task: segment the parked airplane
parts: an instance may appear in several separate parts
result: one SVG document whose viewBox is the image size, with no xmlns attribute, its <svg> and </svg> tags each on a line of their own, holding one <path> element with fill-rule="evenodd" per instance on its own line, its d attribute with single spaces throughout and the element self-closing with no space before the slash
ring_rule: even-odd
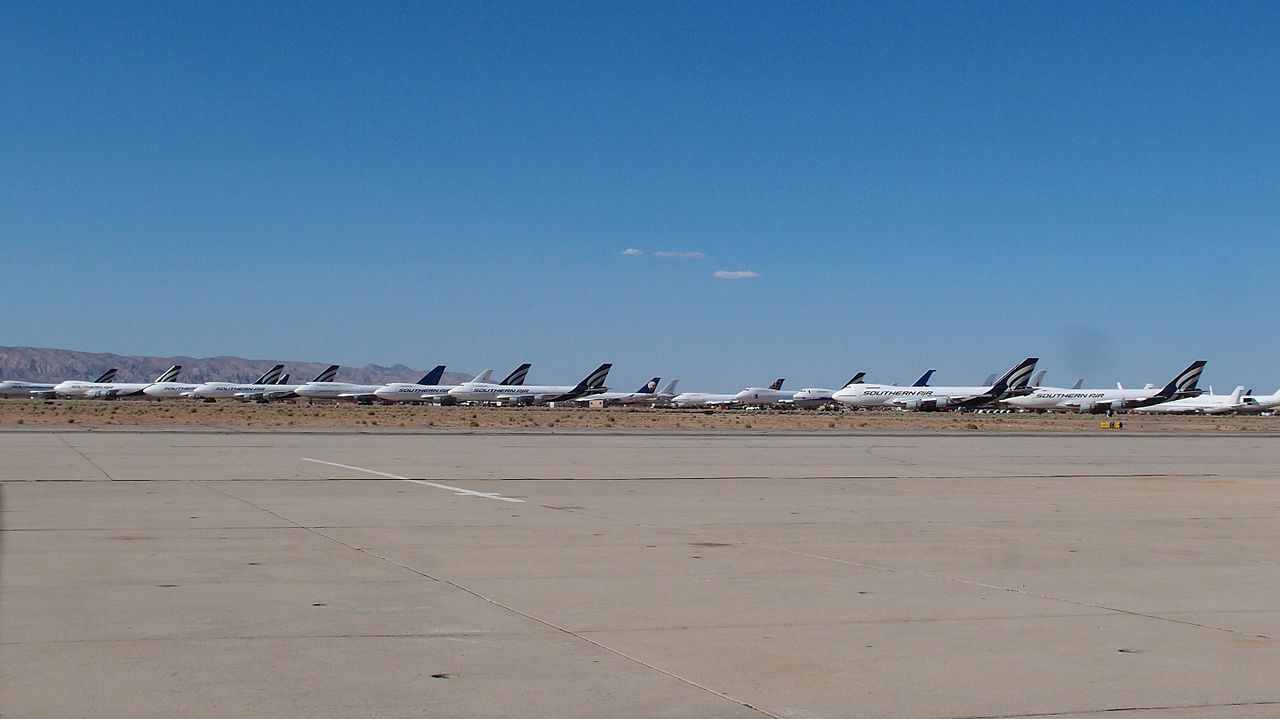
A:
<svg viewBox="0 0 1280 719">
<path fill-rule="evenodd" d="M 671 405 L 678 407 L 721 406 L 737 403 L 739 393 L 728 394 L 714 393 L 685 392 L 674 396 L 670 401 Z M 778 378 L 769 389 L 780 388 L 784 380 Z"/>
<path fill-rule="evenodd" d="M 792 402 L 798 407 L 808 409 L 822 406 L 834 402 L 833 395 L 838 390 L 822 388 L 803 388 L 792 395 Z M 866 373 L 860 371 L 847 381 L 843 387 L 863 382 Z"/>
<path fill-rule="evenodd" d="M 141 395 L 145 389 L 155 383 L 172 381 L 177 377 L 181 369 L 180 364 L 171 367 L 160 375 L 154 382 L 148 383 L 93 382 L 71 381 L 62 382 L 53 388 L 53 392 L 60 397 L 79 397 L 93 399 L 111 399 Z"/>
<path fill-rule="evenodd" d="M 54 396 L 54 390 L 58 383 L 39 383 L 14 380 L 0 382 L 0 396 L 10 397 L 37 398 L 46 398 Z M 110 368 L 91 384 L 101 384 L 111 382 L 117 373 L 117 368 Z"/>
<path fill-rule="evenodd" d="M 589 395 L 604 393 L 608 389 L 603 385 L 612 366 L 605 362 L 575 386 L 532 385 L 524 386 L 514 386 L 471 381 L 449 390 L 449 396 L 460 402 L 466 401 L 497 402 L 507 404 L 543 404 L 551 402 L 563 402 Z"/>
<path fill-rule="evenodd" d="M 1132 412 L 1160 414 L 1226 414 L 1243 410 L 1247 406 L 1244 400 L 1245 396 L 1245 390 L 1244 386 L 1238 386 L 1230 395 L 1216 395 L 1211 392 L 1191 397 L 1186 397 L 1150 406 L 1133 408 Z"/>
<path fill-rule="evenodd" d="M 1269 395 L 1257 395 L 1245 394 L 1242 398 L 1243 407 L 1236 409 L 1238 413 L 1251 414 L 1259 413 L 1280 408 L 1280 389 L 1276 393 Z"/>
<path fill-rule="evenodd" d="M 439 402 L 443 404 L 451 404 L 457 402 L 448 395 L 450 390 L 461 385 L 443 385 L 439 384 L 444 368 L 442 364 L 434 369 L 418 383 L 389 383 L 376 391 L 374 395 L 377 399 L 388 402 Z M 522 384 L 531 365 L 525 362 L 518 367 L 499 384 L 511 386 Z M 474 382 L 489 382 L 493 369 L 487 369 L 469 381 Z"/>
<path fill-rule="evenodd" d="M 990 403 L 1008 395 L 1016 385 L 1025 383 L 1034 371 L 1038 358 L 1028 357 L 1007 372 L 988 387 L 899 387 L 888 385 L 859 384 L 847 386 L 834 394 L 834 400 L 853 407 L 879 407 L 929 411 L 958 408 L 972 408 Z"/>
<path fill-rule="evenodd" d="M 759 405 L 774 405 L 779 404 L 785 400 L 789 402 L 793 399 L 795 391 L 781 391 L 785 378 L 776 379 L 768 388 L 749 387 L 737 393 L 734 397 L 734 402 L 742 404 Z"/>
<path fill-rule="evenodd" d="M 575 403 L 584 404 L 591 402 L 601 401 L 606 405 L 616 405 L 649 404 L 655 402 L 657 397 L 657 386 L 660 381 L 660 377 L 654 377 L 635 392 L 605 392 L 585 396 L 574 401 Z"/>
<path fill-rule="evenodd" d="M 195 389 L 199 387 L 201 383 L 192 383 L 173 381 L 153 383 L 143 389 L 143 394 L 156 399 L 171 399 L 192 397 Z"/>
<path fill-rule="evenodd" d="M 792 400 L 797 407 L 804 408 L 815 408 L 834 402 L 834 393 L 840 390 L 820 388 L 805 388 L 795 393 Z M 914 387 L 925 387 L 936 370 L 929 369 L 911 385 Z M 857 372 L 841 389 L 851 385 L 863 383 L 866 372 Z"/>
<path fill-rule="evenodd" d="M 174 381 L 154 383 L 144 389 L 143 393 L 153 398 L 160 399 L 197 398 L 196 391 L 206 383 L 186 383 Z M 277 382 L 284 364 L 276 364 L 258 379 L 254 384 L 269 384 Z"/>
<path fill-rule="evenodd" d="M 268 379 L 272 373 L 278 374 L 283 365 L 278 365 L 257 381 L 250 383 L 208 382 L 196 388 L 192 393 L 194 397 L 204 399 L 233 399 L 263 401 L 275 399 L 285 399 L 294 397 L 294 390 L 301 385 L 277 382 L 266 382 L 261 380 Z M 331 381 L 336 375 L 340 365 L 330 365 L 312 381 Z"/>
<path fill-rule="evenodd" d="M 1154 405 L 1187 396 L 1194 396 L 1200 392 L 1195 387 L 1206 363 L 1205 360 L 1196 360 L 1158 391 L 1150 385 L 1141 389 L 1068 389 L 1048 387 L 1039 388 L 1024 396 L 1001 399 L 1001 405 L 1022 409 L 1066 411 L 1084 413 L 1104 413 Z"/>
<path fill-rule="evenodd" d="M 374 393 L 385 385 L 381 384 L 374 385 L 339 382 L 331 379 L 324 381 L 311 381 L 297 387 L 293 392 L 297 396 L 312 400 L 320 399 L 329 400 L 351 400 L 359 402 L 372 402 L 376 397 Z"/>
</svg>

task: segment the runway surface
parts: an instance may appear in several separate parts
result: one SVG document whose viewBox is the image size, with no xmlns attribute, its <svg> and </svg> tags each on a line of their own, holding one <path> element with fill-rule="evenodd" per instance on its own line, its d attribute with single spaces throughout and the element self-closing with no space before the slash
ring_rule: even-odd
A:
<svg viewBox="0 0 1280 719">
<path fill-rule="evenodd" d="M 44 430 L 0 432 L 0 706 L 5 717 L 1250 717 L 1280 716 L 1280 441 L 1271 436 L 1138 436 L 1120 433 L 1027 436 L 524 433 L 356 433 Z"/>
</svg>

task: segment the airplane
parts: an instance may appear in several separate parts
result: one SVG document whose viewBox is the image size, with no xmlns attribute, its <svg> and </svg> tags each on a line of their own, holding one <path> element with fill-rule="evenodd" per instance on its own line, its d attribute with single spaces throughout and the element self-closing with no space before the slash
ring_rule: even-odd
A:
<svg viewBox="0 0 1280 719">
<path fill-rule="evenodd" d="M 312 400 L 320 399 L 325 400 L 352 400 L 358 402 L 371 402 L 376 398 L 374 393 L 386 385 L 380 384 L 374 385 L 340 382 L 330 379 L 323 381 L 313 380 L 297 387 L 293 391 L 296 396 Z"/>
<path fill-rule="evenodd" d="M 822 388 L 803 388 L 792 395 L 792 402 L 799 408 L 816 408 L 834 401 L 832 396 L 838 390 Z M 841 387 L 862 383 L 866 373 L 859 371 Z"/>
<path fill-rule="evenodd" d="M 1203 359 L 1192 363 L 1161 389 L 1157 391 L 1151 384 L 1141 389 L 1070 389 L 1047 387 L 1039 388 L 1026 395 L 1006 398 L 1000 401 L 1002 405 L 1020 409 L 1065 411 L 1097 414 L 1155 405 L 1175 399 L 1200 394 L 1196 385 L 1206 363 Z"/>
<path fill-rule="evenodd" d="M 722 406 L 737 403 L 740 392 L 732 394 L 685 392 L 674 396 L 670 400 L 670 404 L 677 407 Z M 777 379 L 768 389 L 775 390 L 781 387 L 784 379 Z"/>
<path fill-rule="evenodd" d="M 856 384 L 845 387 L 833 395 L 834 400 L 855 407 L 877 407 L 929 411 L 960 408 L 971 408 L 987 404 L 1006 396 L 1019 384 L 1024 384 L 1034 371 L 1039 358 L 1027 357 L 987 387 L 912 387 L 906 388 L 889 385 Z"/>
<path fill-rule="evenodd" d="M 174 382 L 159 382 L 151 385 L 144 390 L 144 394 L 157 399 L 186 398 L 199 398 L 195 391 L 207 384 L 229 384 L 227 383 L 207 383 L 193 384 Z M 276 364 L 252 384 L 273 384 L 279 380 L 284 364 Z"/>
<path fill-rule="evenodd" d="M 13 380 L 0 382 L 0 396 L 9 397 L 21 397 L 48 398 L 54 396 L 54 389 L 58 383 L 37 383 Z M 110 368 L 91 383 L 96 384 L 110 383 L 118 372 L 117 368 Z"/>
<path fill-rule="evenodd" d="M 804 388 L 795 393 L 792 400 L 797 407 L 804 408 L 815 408 L 834 402 L 835 389 L 817 388 Z M 936 370 L 929 369 L 911 385 L 915 387 L 922 387 L 927 386 L 930 379 Z M 864 382 L 866 372 L 857 372 L 842 388 L 855 384 L 860 384 Z"/>
<path fill-rule="evenodd" d="M 196 398 L 209 400 L 220 399 L 232 399 L 262 401 L 284 399 L 294 397 L 294 390 L 299 386 L 278 381 L 266 382 L 261 380 L 268 379 L 272 373 L 279 373 L 278 368 L 274 367 L 253 383 L 207 382 L 196 388 L 191 394 Z M 340 365 L 330 365 L 312 381 L 331 381 L 336 375 Z M 284 365 L 276 365 L 282 369 Z"/>
<path fill-rule="evenodd" d="M 388 402 L 440 401 L 443 405 L 457 402 L 449 397 L 449 391 L 461 385 L 439 385 L 444 369 L 444 364 L 432 370 L 417 383 L 389 383 L 373 393 L 377 399 Z M 525 362 L 518 367 L 499 384 L 511 386 L 522 384 L 531 365 Z M 488 382 L 493 369 L 487 369 L 469 381 L 474 382 Z"/>
<path fill-rule="evenodd" d="M 1237 386 L 1230 395 L 1216 395 L 1211 392 L 1191 397 L 1186 397 L 1150 406 L 1133 408 L 1132 412 L 1159 414 L 1226 414 L 1242 410 L 1247 407 L 1245 400 L 1245 386 Z"/>
<path fill-rule="evenodd" d="M 573 401 L 578 404 L 599 401 L 603 401 L 605 405 L 624 405 L 650 403 L 654 402 L 657 395 L 657 386 L 660 381 L 660 377 L 654 377 L 635 392 L 605 392 L 585 396 Z"/>
<path fill-rule="evenodd" d="M 791 402 L 796 392 L 780 390 L 786 378 L 778 378 L 768 388 L 749 387 L 737 393 L 734 397 L 734 402 L 742 404 L 759 405 L 775 405 L 785 401 Z"/>
<path fill-rule="evenodd" d="M 589 395 L 600 394 L 608 391 L 604 384 L 612 363 L 603 363 L 575 386 L 530 385 L 505 385 L 482 382 L 471 381 L 449 390 L 449 396 L 460 402 L 495 402 L 509 404 L 543 404 L 551 402 L 563 402 L 580 398 Z"/>
<path fill-rule="evenodd" d="M 55 386 L 52 391 L 59 397 L 77 397 L 91 399 L 113 399 L 141 395 L 146 388 L 156 383 L 173 381 L 178 375 L 181 369 L 181 365 L 174 365 L 164 372 L 153 382 L 149 383 L 94 382 L 66 381 Z"/>
<path fill-rule="evenodd" d="M 1276 393 L 1269 395 L 1254 395 L 1247 393 L 1242 397 L 1243 406 L 1234 410 L 1239 413 L 1250 414 L 1255 414 L 1275 409 L 1280 406 L 1280 389 Z"/>
</svg>

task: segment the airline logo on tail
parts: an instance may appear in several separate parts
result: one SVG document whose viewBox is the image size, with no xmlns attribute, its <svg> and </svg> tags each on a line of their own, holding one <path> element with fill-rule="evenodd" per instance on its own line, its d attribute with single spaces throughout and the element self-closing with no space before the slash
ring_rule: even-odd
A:
<svg viewBox="0 0 1280 719">
<path fill-rule="evenodd" d="M 1026 387 L 1038 361 L 1038 357 L 1028 357 L 1008 372 L 1001 378 L 984 394 L 988 396 L 997 396 L 1002 395 L 1011 388 Z"/>
<path fill-rule="evenodd" d="M 119 368 L 110 368 L 94 381 L 94 383 L 108 383 L 113 381 Z"/>
<path fill-rule="evenodd" d="M 323 371 L 312 380 L 312 382 L 332 382 L 336 379 L 336 374 L 340 367 L 340 365 L 331 365 Z"/>
<path fill-rule="evenodd" d="M 604 363 L 593 372 L 578 386 L 588 390 L 599 389 L 603 387 L 608 374 L 611 368 L 611 363 Z"/>
<path fill-rule="evenodd" d="M 1196 386 L 1207 362 L 1203 360 L 1198 360 L 1192 363 L 1159 392 L 1159 396 L 1167 396 L 1197 394 L 1198 390 Z"/>
<path fill-rule="evenodd" d="M 159 376 L 155 381 L 157 383 L 175 381 L 181 370 L 181 365 L 176 365 L 171 367 Z"/>
<path fill-rule="evenodd" d="M 783 384 L 786 378 L 777 378 L 768 388 L 775 391 L 781 390 Z"/>
<path fill-rule="evenodd" d="M 275 384 L 281 375 L 284 365 L 282 364 L 277 364 L 252 383 L 256 385 Z"/>
<path fill-rule="evenodd" d="M 523 363 L 518 367 L 509 375 L 499 383 L 500 385 L 515 386 L 519 386 L 523 385 L 531 365 L 530 363 Z"/>
</svg>

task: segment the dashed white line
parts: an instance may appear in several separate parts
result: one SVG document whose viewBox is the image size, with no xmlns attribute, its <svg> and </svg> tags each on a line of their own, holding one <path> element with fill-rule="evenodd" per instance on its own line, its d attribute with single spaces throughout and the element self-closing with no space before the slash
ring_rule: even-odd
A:
<svg viewBox="0 0 1280 719">
<path fill-rule="evenodd" d="M 417 484 L 450 491 L 463 496 L 472 496 L 514 503 L 525 503 L 523 499 L 508 497 L 495 493 L 480 492 L 424 480 L 413 479 L 375 470 L 318 459 L 302 457 L 301 460 L 314 463 L 327 465 L 349 470 Z"/>
</svg>

